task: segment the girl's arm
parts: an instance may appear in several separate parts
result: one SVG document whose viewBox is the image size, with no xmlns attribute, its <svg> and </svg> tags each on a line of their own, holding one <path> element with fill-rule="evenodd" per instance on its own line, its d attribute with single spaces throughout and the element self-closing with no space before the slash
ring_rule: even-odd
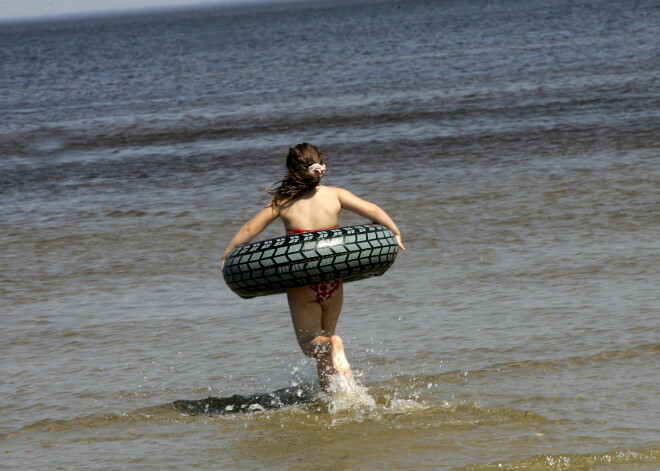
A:
<svg viewBox="0 0 660 471">
<path fill-rule="evenodd" d="M 260 233 L 272 222 L 279 216 L 279 212 L 273 208 L 272 204 L 270 204 L 264 208 L 240 228 L 224 251 L 221 262 L 221 268 L 223 268 L 227 256 L 233 249 L 242 244 L 249 242 Z"/>
<path fill-rule="evenodd" d="M 399 248 L 405 251 L 406 249 L 402 243 L 401 235 L 399 229 L 389 215 L 380 207 L 356 196 L 347 190 L 342 189 L 338 189 L 338 197 L 342 208 L 358 214 L 366 218 L 383 225 L 392 231 L 396 238 Z"/>
</svg>

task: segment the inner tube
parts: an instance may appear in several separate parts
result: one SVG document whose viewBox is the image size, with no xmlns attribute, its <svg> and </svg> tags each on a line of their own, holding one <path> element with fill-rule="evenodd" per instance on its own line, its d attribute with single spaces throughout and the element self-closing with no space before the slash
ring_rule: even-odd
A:
<svg viewBox="0 0 660 471">
<path fill-rule="evenodd" d="M 382 225 L 371 224 L 348 226 L 294 234 L 242 245 L 236 248 L 227 256 L 223 270 L 224 279 L 230 289 L 244 299 L 281 293 L 290 288 L 309 285 L 325 281 L 340 280 L 349 282 L 384 274 L 395 261 L 398 251 L 397 241 L 393 233 Z"/>
</svg>

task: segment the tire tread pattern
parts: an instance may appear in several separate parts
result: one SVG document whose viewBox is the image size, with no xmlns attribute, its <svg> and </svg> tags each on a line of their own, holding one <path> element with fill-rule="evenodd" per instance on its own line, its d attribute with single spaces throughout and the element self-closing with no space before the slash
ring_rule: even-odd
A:
<svg viewBox="0 0 660 471">
<path fill-rule="evenodd" d="M 397 242 L 392 232 L 383 226 L 375 224 L 349 226 L 289 235 L 242 245 L 233 250 L 226 259 L 223 274 L 226 283 L 239 297 L 246 298 L 282 293 L 290 288 L 339 279 L 349 282 L 384 274 L 395 261 L 398 251 Z"/>
</svg>

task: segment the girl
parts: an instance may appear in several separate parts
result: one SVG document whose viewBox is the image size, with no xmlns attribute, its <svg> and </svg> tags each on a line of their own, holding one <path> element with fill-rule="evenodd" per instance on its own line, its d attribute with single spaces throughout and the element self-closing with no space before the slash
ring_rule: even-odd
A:
<svg viewBox="0 0 660 471">
<path fill-rule="evenodd" d="M 387 227 L 394 233 L 399 247 L 404 251 L 400 232 L 395 223 L 383 209 L 354 195 L 345 189 L 322 186 L 319 182 L 327 170 L 321 152 L 313 145 L 302 143 L 290 149 L 286 160 L 287 174 L 277 187 L 268 191 L 273 197 L 271 202 L 244 225 L 235 235 L 224 252 L 222 259 L 222 267 L 228 254 L 236 247 L 252 240 L 277 218 L 281 218 L 288 234 L 337 227 L 340 210 L 346 209 Z M 343 304 L 343 285 L 341 280 L 336 280 L 287 290 L 288 302 L 297 339 L 304 354 L 316 359 L 319 382 L 324 391 L 329 391 L 329 380 L 332 375 L 351 376 L 350 367 L 346 359 L 342 339 L 334 333 Z"/>
</svg>

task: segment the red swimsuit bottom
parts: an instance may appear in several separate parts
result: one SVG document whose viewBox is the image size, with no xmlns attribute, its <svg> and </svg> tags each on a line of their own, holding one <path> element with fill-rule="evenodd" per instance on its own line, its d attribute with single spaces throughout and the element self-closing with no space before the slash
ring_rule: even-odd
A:
<svg viewBox="0 0 660 471">
<path fill-rule="evenodd" d="M 329 300 L 339 288 L 343 284 L 343 280 L 334 280 L 332 281 L 328 281 L 316 283 L 309 285 L 309 288 L 313 290 L 316 294 L 316 301 L 320 303 Z M 300 234 L 317 230 L 325 230 L 323 229 L 312 229 L 308 230 L 302 229 L 292 229 L 287 232 L 287 235 Z M 332 229 L 339 226 L 335 226 L 327 229 Z"/>
</svg>

